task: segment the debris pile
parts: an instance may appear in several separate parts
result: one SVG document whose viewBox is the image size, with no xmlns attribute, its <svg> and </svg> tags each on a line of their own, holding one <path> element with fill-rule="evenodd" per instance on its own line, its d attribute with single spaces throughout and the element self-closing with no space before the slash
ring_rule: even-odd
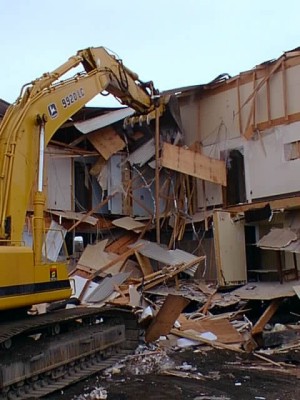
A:
<svg viewBox="0 0 300 400">
<path fill-rule="evenodd" d="M 162 349 L 180 349 L 189 347 L 208 346 L 212 348 L 229 350 L 239 353 L 253 353 L 265 358 L 269 355 L 286 351 L 300 349 L 300 335 L 299 312 L 298 281 L 276 282 L 253 282 L 234 288 L 222 288 L 194 277 L 197 269 L 205 264 L 205 256 L 197 256 L 179 249 L 171 250 L 162 245 L 141 238 L 141 234 L 128 230 L 115 241 L 103 240 L 85 248 L 75 267 L 70 273 L 70 277 L 75 280 L 76 292 L 74 296 L 82 305 L 95 307 L 114 306 L 130 308 L 138 316 L 145 343 L 154 343 Z M 133 219 L 126 217 L 116 221 L 119 226 L 130 225 L 141 232 L 146 225 L 140 223 L 136 224 Z M 150 358 L 147 362 L 142 361 L 137 363 L 140 367 L 144 364 L 146 371 L 154 361 Z M 157 351 L 154 359 L 159 361 Z"/>
</svg>

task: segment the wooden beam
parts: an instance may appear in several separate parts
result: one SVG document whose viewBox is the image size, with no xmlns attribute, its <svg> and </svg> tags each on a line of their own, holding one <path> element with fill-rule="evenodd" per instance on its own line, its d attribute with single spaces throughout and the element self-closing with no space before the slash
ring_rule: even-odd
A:
<svg viewBox="0 0 300 400">
<path fill-rule="evenodd" d="M 235 89 L 238 83 L 238 79 L 240 80 L 239 84 L 242 85 L 248 84 L 252 82 L 252 70 L 240 72 L 239 76 L 235 76 L 227 80 L 223 84 L 213 85 L 206 85 L 205 89 L 200 93 L 203 94 L 203 92 L 205 96 L 213 96 L 220 93 L 224 92 L 228 90 Z M 294 56 L 288 52 L 284 54 L 286 62 L 285 63 L 287 69 L 300 65 L 300 58 L 298 53 L 300 52 L 295 52 Z M 258 80 L 265 78 L 268 73 L 270 66 L 274 65 L 278 59 L 272 63 L 264 67 L 256 68 L 256 74 Z"/>
<path fill-rule="evenodd" d="M 241 109 L 250 101 L 255 97 L 257 93 L 263 86 L 270 77 L 280 68 L 283 61 L 285 59 L 284 56 L 281 56 L 274 64 L 267 75 L 263 78 L 248 97 L 244 103 L 242 104 Z"/>
<path fill-rule="evenodd" d="M 261 316 L 254 326 L 251 331 L 252 335 L 255 335 L 262 332 L 265 326 L 275 313 L 277 310 L 280 304 L 282 299 L 279 298 L 277 299 L 272 300 L 270 304 Z"/>
<path fill-rule="evenodd" d="M 147 329 L 145 335 L 145 342 L 152 342 L 158 339 L 160 336 L 169 334 L 176 320 L 182 311 L 190 302 L 190 300 L 181 296 L 169 294 L 164 303 L 160 309 L 158 313 L 150 325 Z"/>
<path fill-rule="evenodd" d="M 236 206 L 228 207 L 224 210 L 227 211 L 236 213 L 240 212 L 244 212 L 251 209 L 255 209 L 262 208 L 269 204 L 272 210 L 281 209 L 285 209 L 300 208 L 300 196 L 293 196 L 295 197 L 290 197 L 279 199 L 266 201 L 254 202 Z"/>
<path fill-rule="evenodd" d="M 270 82 L 268 79 L 266 82 L 267 104 L 267 108 L 268 122 L 270 125 L 271 121 L 271 101 L 270 86 Z"/>
<path fill-rule="evenodd" d="M 163 150 L 161 162 L 162 166 L 191 176 L 225 186 L 227 185 L 226 178 L 226 165 L 224 161 L 214 159 L 191 150 L 180 147 L 167 143 L 163 143 Z"/>
<path fill-rule="evenodd" d="M 250 124 L 251 118 L 254 114 L 255 100 L 255 98 L 258 92 L 263 86 L 277 70 L 281 67 L 283 62 L 284 62 L 285 56 L 281 56 L 273 66 L 269 72 L 258 84 L 242 105 L 238 111 L 240 113 L 245 105 L 248 104 L 253 98 L 253 102 L 250 113 L 249 118 L 244 136 L 248 141 L 251 137 L 252 137 L 254 132 L 253 128 Z"/>
<path fill-rule="evenodd" d="M 136 251 L 135 254 L 136 257 L 144 276 L 151 275 L 149 274 L 153 273 L 153 269 L 150 261 L 148 257 L 144 256 Z"/>
<path fill-rule="evenodd" d="M 241 107 L 241 103 L 240 86 L 240 75 L 237 80 L 237 93 L 238 105 L 238 109 L 239 111 Z M 241 112 L 238 112 L 238 116 L 239 126 L 240 135 L 242 135 L 243 129 L 241 114 Z"/>
<path fill-rule="evenodd" d="M 288 105 L 287 86 L 287 79 L 286 72 L 285 61 L 283 61 L 282 64 L 281 68 L 282 72 L 282 76 L 283 92 L 284 110 L 284 115 L 285 121 L 288 121 Z"/>
</svg>

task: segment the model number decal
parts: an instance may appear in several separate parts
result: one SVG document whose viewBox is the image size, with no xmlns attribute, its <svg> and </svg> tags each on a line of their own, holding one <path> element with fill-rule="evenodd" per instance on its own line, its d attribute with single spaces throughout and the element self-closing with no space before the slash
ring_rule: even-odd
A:
<svg viewBox="0 0 300 400">
<path fill-rule="evenodd" d="M 82 88 L 79 89 L 71 93 L 65 97 L 61 100 L 64 109 L 70 106 L 74 103 L 78 101 L 80 99 L 85 96 L 84 89 Z"/>
</svg>

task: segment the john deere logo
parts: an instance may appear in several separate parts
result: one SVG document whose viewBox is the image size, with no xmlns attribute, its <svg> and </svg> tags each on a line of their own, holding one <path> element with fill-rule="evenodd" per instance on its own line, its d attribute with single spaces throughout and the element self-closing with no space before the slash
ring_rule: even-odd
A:
<svg viewBox="0 0 300 400">
<path fill-rule="evenodd" d="M 56 106 L 55 103 L 53 103 L 48 106 L 48 110 L 49 114 L 52 119 L 56 118 L 58 114 L 58 111 Z"/>
</svg>

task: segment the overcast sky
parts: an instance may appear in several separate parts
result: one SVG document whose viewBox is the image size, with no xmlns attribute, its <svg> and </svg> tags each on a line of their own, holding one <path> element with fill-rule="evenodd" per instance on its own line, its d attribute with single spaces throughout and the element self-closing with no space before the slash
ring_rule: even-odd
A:
<svg viewBox="0 0 300 400">
<path fill-rule="evenodd" d="M 267 60 L 277 58 L 285 51 L 300 46 L 300 0 L 294 0 L 147 0 L 20 0 L 0 0 L 0 51 L 1 55 L 0 74 L 0 98 L 12 102 L 17 98 L 22 85 L 57 67 L 63 63 L 78 50 L 88 47 L 104 46 L 117 53 L 127 67 L 138 73 L 141 80 L 153 80 L 157 88 L 161 90 L 210 82 L 220 73 L 228 73 L 233 76 Z M 93 105 L 104 106 L 113 104 L 109 99 L 102 96 L 93 101 Z"/>
</svg>

